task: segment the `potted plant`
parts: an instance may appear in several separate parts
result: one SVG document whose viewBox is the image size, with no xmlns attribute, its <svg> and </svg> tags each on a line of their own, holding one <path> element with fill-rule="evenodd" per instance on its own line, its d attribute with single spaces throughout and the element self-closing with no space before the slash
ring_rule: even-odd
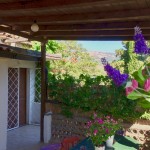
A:
<svg viewBox="0 0 150 150">
<path fill-rule="evenodd" d="M 116 121 L 112 118 L 108 116 L 104 117 L 98 117 L 97 114 L 94 114 L 94 118 L 86 123 L 86 132 L 88 136 L 90 136 L 91 139 L 94 145 L 96 150 L 104 150 L 105 148 L 105 143 L 110 137 L 114 135 L 116 131 L 120 128 L 120 126 L 117 121 Z M 110 147 L 109 140 L 108 142 L 109 145 L 106 146 Z"/>
<path fill-rule="evenodd" d="M 114 136 L 117 130 L 118 131 L 120 128 L 121 130 L 121 125 L 120 124 L 121 120 L 118 120 L 118 121 L 113 118 L 109 116 L 106 116 L 104 121 L 105 123 L 105 127 L 107 130 L 108 139 L 106 141 L 106 146 L 108 147 L 112 147 L 114 139 Z"/>
</svg>

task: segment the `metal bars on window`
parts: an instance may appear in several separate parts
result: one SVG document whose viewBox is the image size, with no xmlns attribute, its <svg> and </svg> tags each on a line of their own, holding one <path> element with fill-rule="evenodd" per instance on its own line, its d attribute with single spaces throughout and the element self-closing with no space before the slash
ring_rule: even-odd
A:
<svg viewBox="0 0 150 150">
<path fill-rule="evenodd" d="M 17 128 L 19 125 L 19 109 L 18 94 L 19 94 L 18 91 L 19 91 L 18 89 L 19 75 L 18 68 L 8 68 L 8 124 L 7 128 L 10 129 Z"/>
</svg>

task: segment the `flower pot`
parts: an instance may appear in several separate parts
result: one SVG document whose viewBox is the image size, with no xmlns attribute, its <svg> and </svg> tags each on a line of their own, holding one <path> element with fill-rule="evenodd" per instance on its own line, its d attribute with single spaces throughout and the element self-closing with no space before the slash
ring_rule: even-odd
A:
<svg viewBox="0 0 150 150">
<path fill-rule="evenodd" d="M 98 146 L 100 147 L 95 146 L 95 150 L 105 150 L 105 146 Z"/>
<path fill-rule="evenodd" d="M 110 136 L 106 141 L 106 146 L 108 147 L 112 147 L 113 146 L 114 136 L 114 135 Z"/>
</svg>

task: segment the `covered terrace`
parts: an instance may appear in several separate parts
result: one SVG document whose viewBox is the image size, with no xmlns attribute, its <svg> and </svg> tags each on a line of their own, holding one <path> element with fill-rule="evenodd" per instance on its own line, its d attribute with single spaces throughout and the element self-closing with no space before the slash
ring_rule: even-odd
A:
<svg viewBox="0 0 150 150">
<path fill-rule="evenodd" d="M 150 39 L 150 0 L 127 0 L 125 1 L 119 0 L 57 0 L 2 0 L 0 2 L 0 31 L 9 33 L 26 38 L 30 41 L 38 41 L 42 43 L 41 49 L 42 57 L 41 61 L 42 67 L 42 78 L 41 87 L 42 91 L 41 96 L 41 127 L 40 140 L 43 141 L 43 127 L 44 129 L 43 121 L 44 115 L 46 111 L 45 104 L 47 99 L 46 94 L 46 86 L 45 82 L 46 78 L 45 71 L 45 64 L 46 58 L 45 45 L 48 40 L 109 40 L 133 40 L 133 28 L 137 25 L 141 27 L 146 39 Z M 0 143 L 3 142 L 6 146 L 6 138 L 4 138 L 6 133 L 6 129 L 5 125 L 0 125 Z M 39 29 L 36 33 L 31 30 L 31 25 L 35 22 L 39 25 Z M 0 120 L 4 120 L 5 123 L 7 119 L 0 116 Z M 7 114 L 6 109 L 0 114 Z M 0 102 L 0 112 L 3 105 L 1 105 L 1 99 Z M 5 150 L 5 146 L 0 149 L 1 150 Z"/>
</svg>

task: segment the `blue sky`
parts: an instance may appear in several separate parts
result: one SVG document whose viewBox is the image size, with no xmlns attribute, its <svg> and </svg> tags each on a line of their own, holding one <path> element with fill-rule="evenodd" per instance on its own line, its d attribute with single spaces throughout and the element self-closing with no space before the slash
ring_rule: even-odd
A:
<svg viewBox="0 0 150 150">
<path fill-rule="evenodd" d="M 81 45 L 89 51 L 95 51 L 108 52 L 112 52 L 114 53 L 116 49 L 118 49 L 123 48 L 122 43 L 122 41 L 78 41 L 78 43 L 83 44 Z"/>
</svg>

